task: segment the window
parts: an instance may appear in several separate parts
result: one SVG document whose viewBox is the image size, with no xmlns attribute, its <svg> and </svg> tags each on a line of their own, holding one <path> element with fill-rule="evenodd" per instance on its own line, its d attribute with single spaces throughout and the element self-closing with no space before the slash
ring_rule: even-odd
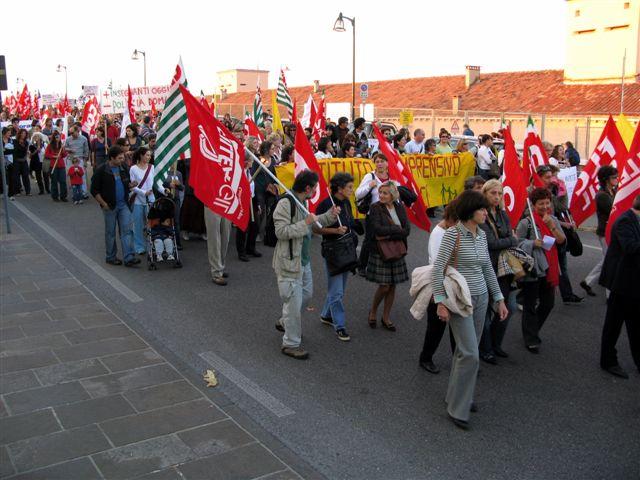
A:
<svg viewBox="0 0 640 480">
<path fill-rule="evenodd" d="M 625 2 L 624 5 L 624 9 L 629 9 L 630 5 L 630 3 L 629 2 Z"/>
<path fill-rule="evenodd" d="M 573 16 L 578 17 L 580 17 L 580 12 L 581 14 L 580 10 L 575 10 L 575 15 Z"/>
<path fill-rule="evenodd" d="M 575 31 L 574 34 L 576 35 L 581 35 L 585 34 L 594 33 L 595 31 L 595 29 L 588 29 L 586 30 Z"/>
<path fill-rule="evenodd" d="M 606 27 L 606 30 L 609 31 L 620 30 L 629 28 L 629 27 L 628 23 L 627 25 L 620 25 L 616 26 Z"/>
</svg>

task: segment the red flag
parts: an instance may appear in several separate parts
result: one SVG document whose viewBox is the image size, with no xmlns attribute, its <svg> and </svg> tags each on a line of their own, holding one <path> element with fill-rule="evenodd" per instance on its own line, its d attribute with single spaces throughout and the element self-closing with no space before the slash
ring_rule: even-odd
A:
<svg viewBox="0 0 640 480">
<path fill-rule="evenodd" d="M 638 124 L 630 149 L 629 154 L 622 170 L 619 186 L 615 196 L 613 205 L 607 225 L 606 232 L 606 241 L 610 244 L 612 226 L 617 218 L 623 213 L 632 207 L 633 201 L 636 196 L 640 195 L 640 124 Z"/>
<path fill-rule="evenodd" d="M 72 112 L 71 106 L 70 105 L 66 93 L 63 102 L 60 104 L 61 110 L 60 114 L 63 116 Z"/>
<path fill-rule="evenodd" d="M 598 187 L 597 173 L 600 167 L 610 164 L 622 171 L 628 154 L 623 140 L 611 115 L 610 115 L 595 149 L 591 155 L 587 164 L 581 172 L 575 187 L 570 203 L 570 210 L 577 226 L 596 212 L 595 199 Z"/>
<path fill-rule="evenodd" d="M 252 118 L 251 119 L 248 113 L 245 116 L 243 131 L 245 136 L 252 136 L 258 138 L 260 142 L 264 142 L 264 137 L 255 123 Z"/>
<path fill-rule="evenodd" d="M 20 118 L 25 119 L 28 115 L 31 109 L 30 100 L 30 96 L 28 90 L 26 82 L 17 102 L 17 113 Z"/>
<path fill-rule="evenodd" d="M 156 107 L 156 103 L 155 99 L 151 99 L 151 115 L 154 120 L 157 119 L 158 115 L 158 112 Z"/>
<path fill-rule="evenodd" d="M 190 183 L 196 196 L 213 212 L 228 219 L 245 231 L 250 220 L 251 196 L 249 181 L 245 174 L 245 162 L 244 147 L 236 139 L 183 85 L 179 85 L 186 109 L 190 132 L 191 170 Z"/>
<path fill-rule="evenodd" d="M 304 130 L 298 121 L 296 130 L 294 150 L 295 172 L 296 175 L 306 169 L 311 170 L 317 173 L 319 177 L 319 184 L 315 196 L 309 200 L 309 211 L 314 212 L 319 204 L 329 196 L 327 184 L 325 179 L 309 142 L 305 135 Z"/>
<path fill-rule="evenodd" d="M 82 125 L 81 130 L 87 133 L 91 136 L 95 135 L 95 130 L 98 124 L 99 120 L 99 107 L 97 98 L 93 95 L 85 105 L 83 111 L 82 121 Z"/>
<path fill-rule="evenodd" d="M 319 104 L 314 123 L 312 124 L 313 128 L 313 136 L 318 143 L 320 139 L 323 135 L 326 127 L 325 106 L 324 98 L 322 98 Z"/>
<path fill-rule="evenodd" d="M 130 122 L 134 123 L 136 122 L 135 111 L 133 103 L 132 92 L 130 87 L 128 84 L 127 103 L 129 114 Z"/>
<path fill-rule="evenodd" d="M 10 112 L 11 115 L 15 115 L 17 113 L 17 109 L 18 101 L 15 95 L 13 93 L 10 98 L 9 108 Z"/>
<path fill-rule="evenodd" d="M 505 151 L 503 164 L 504 168 L 501 180 L 503 187 L 503 197 L 506 210 L 512 226 L 516 226 L 526 207 L 527 191 L 529 173 L 520 167 L 519 160 L 511 133 L 509 127 L 502 130 L 504 138 Z"/>
<path fill-rule="evenodd" d="M 430 232 L 431 224 L 426 213 L 427 208 L 421 193 L 410 170 L 403 162 L 400 156 L 389 144 L 382 134 L 376 123 L 373 126 L 375 135 L 379 143 L 379 150 L 384 154 L 387 159 L 389 168 L 389 177 L 400 185 L 409 189 L 417 196 L 417 200 L 411 206 L 407 208 L 407 214 L 410 221 L 419 228 Z"/>
</svg>

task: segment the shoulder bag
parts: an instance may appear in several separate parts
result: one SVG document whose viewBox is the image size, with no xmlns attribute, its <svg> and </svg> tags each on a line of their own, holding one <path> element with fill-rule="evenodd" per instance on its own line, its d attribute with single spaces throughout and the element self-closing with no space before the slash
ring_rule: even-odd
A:
<svg viewBox="0 0 640 480">
<path fill-rule="evenodd" d="M 132 190 L 131 189 L 128 199 L 128 204 L 130 208 L 134 205 L 137 194 Z M 151 165 L 148 165 L 144 175 L 141 181 L 138 185 L 138 187 L 142 187 L 146 181 L 151 170 Z"/>
<path fill-rule="evenodd" d="M 397 261 L 407 255 L 407 248 L 405 242 L 402 240 L 395 240 L 385 237 L 377 237 L 376 240 L 378 251 L 384 261 Z M 391 224 L 395 225 L 391 219 L 388 220 Z M 386 216 L 386 212 L 382 214 Z M 386 208 L 385 206 L 380 208 Z"/>
</svg>

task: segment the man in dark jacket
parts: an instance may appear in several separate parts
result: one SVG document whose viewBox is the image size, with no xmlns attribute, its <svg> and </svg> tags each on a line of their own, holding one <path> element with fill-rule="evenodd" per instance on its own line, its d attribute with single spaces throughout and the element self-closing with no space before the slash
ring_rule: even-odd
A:
<svg viewBox="0 0 640 480">
<path fill-rule="evenodd" d="M 131 267 L 141 262 L 134 255 L 132 225 L 132 214 L 127 200 L 131 189 L 135 185 L 131 183 L 128 170 L 124 164 L 124 150 L 116 145 L 109 149 L 108 156 L 108 161 L 96 169 L 91 182 L 91 193 L 103 210 L 105 225 L 106 263 L 113 265 L 121 265 L 122 261 L 117 258 L 116 231 L 116 223 L 119 229 L 125 267 Z"/>
<path fill-rule="evenodd" d="M 640 285 L 640 195 L 635 198 L 631 209 L 623 213 L 614 223 L 611 233 L 611 239 L 600 277 L 600 284 L 610 290 L 607 306 L 607 311 L 602 335 L 600 364 L 602 368 L 612 374 L 622 378 L 628 378 L 627 372 L 619 366 L 617 359 L 616 345 L 623 323 L 626 325 L 632 356 L 638 370 L 640 372 L 640 318 L 638 314 L 638 285 Z"/>
</svg>

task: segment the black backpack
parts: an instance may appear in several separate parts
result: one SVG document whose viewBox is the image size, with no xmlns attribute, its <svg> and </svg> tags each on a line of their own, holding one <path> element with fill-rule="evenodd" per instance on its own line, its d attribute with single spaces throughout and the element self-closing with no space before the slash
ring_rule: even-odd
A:
<svg viewBox="0 0 640 480">
<path fill-rule="evenodd" d="M 273 202 L 271 206 L 267 210 L 266 224 L 265 225 L 264 245 L 271 247 L 275 247 L 277 243 L 277 238 L 275 232 L 275 226 L 273 218 L 273 214 L 275 209 L 277 205 L 282 199 L 287 198 L 290 203 L 291 217 L 292 222 L 295 215 L 295 205 L 294 200 L 289 194 L 285 194 L 280 196 L 276 202 Z M 292 249 L 292 242 L 290 239 L 290 249 Z"/>
</svg>

